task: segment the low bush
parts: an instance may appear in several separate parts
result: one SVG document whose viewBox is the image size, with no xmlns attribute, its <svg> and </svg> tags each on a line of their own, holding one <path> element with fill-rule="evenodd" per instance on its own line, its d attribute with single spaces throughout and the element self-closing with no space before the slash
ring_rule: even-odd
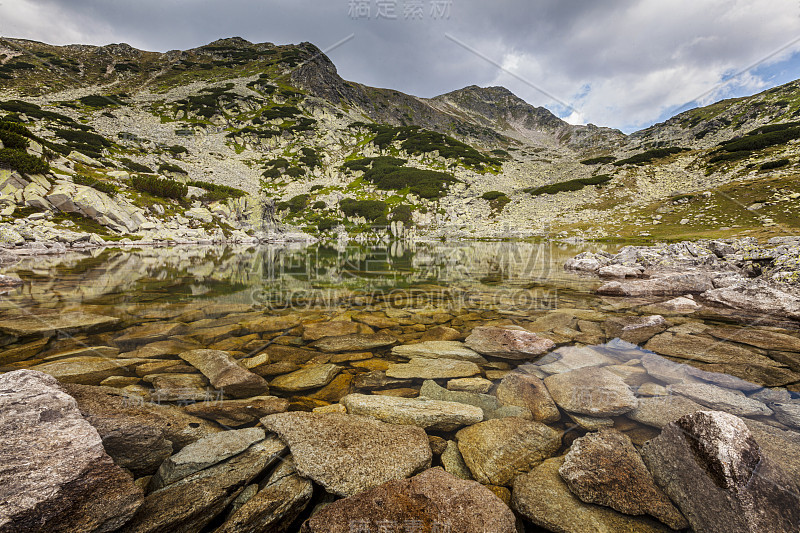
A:
<svg viewBox="0 0 800 533">
<path fill-rule="evenodd" d="M 73 182 L 76 184 L 88 186 L 109 195 L 114 195 L 118 193 L 118 188 L 112 184 L 107 182 L 97 180 L 93 178 L 79 174 L 78 174 L 73 177 Z"/>
<path fill-rule="evenodd" d="M 121 162 L 124 167 L 133 172 L 146 173 L 153 173 L 153 170 L 147 166 L 134 161 L 128 158 L 121 158 L 120 162 Z"/>
<path fill-rule="evenodd" d="M 790 159 L 780 159 L 773 161 L 767 162 L 761 165 L 760 168 L 762 170 L 767 170 L 781 168 L 786 166 L 790 164 Z"/>
<path fill-rule="evenodd" d="M 168 172 L 175 173 L 188 174 L 186 171 L 177 165 L 169 163 L 163 163 L 159 165 L 158 170 L 160 172 Z"/>
<path fill-rule="evenodd" d="M 186 147 L 178 145 L 172 145 L 174 146 L 167 147 L 166 150 L 174 155 L 178 155 L 184 153 L 188 153 L 188 149 Z"/>
<path fill-rule="evenodd" d="M 337 226 L 341 223 L 339 220 L 330 218 L 323 218 L 317 223 L 317 227 L 318 231 L 323 232 L 329 231 Z"/>
<path fill-rule="evenodd" d="M 244 191 L 230 186 L 220 185 L 203 181 L 193 180 L 188 182 L 189 187 L 190 186 L 201 188 L 207 191 L 203 198 L 205 201 L 218 201 L 230 198 L 239 198 L 248 194 Z"/>
<path fill-rule="evenodd" d="M 604 174 L 587 178 L 581 178 L 535 188 L 525 189 L 525 192 L 533 195 L 550 194 L 555 194 L 561 192 L 568 192 L 580 190 L 587 186 L 594 185 L 600 185 L 606 183 L 612 179 L 612 175 Z"/>
<path fill-rule="evenodd" d="M 734 161 L 748 158 L 753 153 L 749 151 L 739 151 L 737 152 L 728 152 L 717 155 L 709 159 L 709 164 L 713 164 L 725 161 Z"/>
<path fill-rule="evenodd" d="M 0 141 L 5 148 L 15 149 L 23 151 L 27 149 L 29 143 L 28 139 L 21 135 L 13 132 L 2 129 L 0 129 Z"/>
<path fill-rule="evenodd" d="M 612 156 L 602 156 L 600 157 L 596 157 L 580 161 L 582 165 L 593 165 L 608 164 L 616 162 L 616 157 Z"/>
<path fill-rule="evenodd" d="M 0 102 L 0 109 L 12 113 L 20 113 L 32 118 L 47 119 L 51 120 L 75 127 L 78 123 L 68 116 L 58 113 L 46 110 L 35 104 L 18 100 L 10 100 L 12 101 Z"/>
<path fill-rule="evenodd" d="M 188 192 L 188 186 L 177 181 L 173 180 L 160 178 L 156 176 L 149 176 L 135 175 L 130 178 L 131 186 L 136 190 L 164 198 L 180 199 L 185 198 Z"/>
<path fill-rule="evenodd" d="M 410 206 L 404 204 L 400 204 L 395 207 L 391 212 L 392 220 L 403 222 L 407 226 L 413 224 L 413 212 Z"/>
<path fill-rule="evenodd" d="M 721 150 L 728 152 L 749 151 L 761 150 L 765 148 L 786 143 L 792 140 L 800 138 L 800 127 L 792 127 L 776 130 L 771 130 L 765 133 L 755 133 L 769 127 L 765 127 L 758 130 L 754 130 L 747 135 L 743 137 L 722 143 Z"/>
<path fill-rule="evenodd" d="M 320 210 L 325 209 L 327 208 L 327 204 L 323 201 L 319 200 L 321 201 L 316 201 L 312 206 L 313 209 Z"/>
<path fill-rule="evenodd" d="M 502 197 L 506 197 L 506 194 L 502 192 L 496 191 L 488 191 L 482 195 L 482 199 L 490 201 L 495 200 Z"/>
<path fill-rule="evenodd" d="M 24 174 L 46 174 L 49 170 L 49 166 L 45 160 L 28 154 L 26 152 L 11 148 L 4 148 L 0 150 L 0 167 L 9 168 Z"/>
<path fill-rule="evenodd" d="M 361 216 L 370 221 L 374 222 L 386 215 L 387 209 L 387 203 L 377 200 L 357 200 L 350 198 L 345 198 L 340 201 L 339 206 L 343 213 L 348 217 Z"/>
<path fill-rule="evenodd" d="M 377 187 L 383 190 L 402 190 L 407 188 L 413 193 L 423 198 L 437 198 L 444 195 L 448 186 L 457 181 L 452 175 L 447 173 L 401 166 L 406 160 L 390 157 L 379 157 L 375 158 L 366 158 L 345 163 L 342 168 L 365 171 L 364 180 L 374 183 Z"/>
<path fill-rule="evenodd" d="M 293 197 L 287 201 L 281 202 L 277 204 L 276 208 L 280 211 L 288 209 L 291 213 L 295 214 L 300 212 L 307 207 L 309 200 L 309 194 L 301 194 Z"/>
<path fill-rule="evenodd" d="M 99 108 L 104 107 L 115 105 L 119 105 L 119 102 L 114 98 L 109 96 L 95 95 L 89 95 L 79 99 L 80 103 L 86 106 L 91 107 Z"/>
<path fill-rule="evenodd" d="M 652 162 L 653 160 L 658 159 L 679 153 L 685 151 L 685 148 L 673 147 L 666 148 L 657 148 L 646 151 L 626 159 L 614 162 L 614 166 L 619 166 L 631 164 L 641 165 Z"/>
</svg>

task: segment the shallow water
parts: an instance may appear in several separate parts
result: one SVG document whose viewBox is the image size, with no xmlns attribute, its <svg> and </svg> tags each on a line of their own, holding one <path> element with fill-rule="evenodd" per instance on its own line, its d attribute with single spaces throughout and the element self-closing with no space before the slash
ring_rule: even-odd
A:
<svg viewBox="0 0 800 533">
<path fill-rule="evenodd" d="M 481 366 L 483 376 L 496 383 L 519 364 L 526 371 L 545 377 L 553 372 L 542 371 L 572 345 L 596 346 L 597 365 L 628 365 L 636 370 L 623 369 L 632 388 L 649 381 L 665 387 L 670 383 L 643 370 L 641 359 L 650 351 L 614 340 L 608 333 L 608 319 L 655 314 L 643 306 L 670 298 L 655 298 L 649 301 L 597 297 L 592 291 L 602 282 L 598 278 L 564 271 L 563 262 L 580 252 L 599 246 L 570 246 L 551 243 L 477 242 L 472 243 L 363 246 L 188 247 L 96 250 L 90 253 L 26 258 L 3 271 L 20 276 L 26 283 L 0 297 L 0 321 L 27 316 L 46 323 L 55 314 L 80 312 L 120 319 L 117 324 L 96 330 L 62 329 L 41 346 L 31 338 L 4 335 L 0 340 L 0 363 L 7 370 L 43 365 L 70 357 L 73 350 L 112 347 L 116 357 L 137 357 L 148 344 L 173 340 L 229 351 L 242 361 L 266 352 L 280 362 L 277 347 L 309 348 L 313 341 L 303 338 L 302 326 L 254 334 L 239 325 L 258 316 L 288 315 L 304 323 L 353 318 L 396 336 L 401 344 L 414 343 L 435 326 L 449 326 L 466 335 L 477 325 L 518 325 L 552 338 L 561 348 L 538 361 L 506 361 L 491 358 Z M 799 390 L 800 353 L 726 340 L 714 335 L 720 327 L 763 331 L 758 325 L 733 323 L 724 314 L 706 313 L 666 316 L 668 332 L 707 343 L 714 355 L 729 348 L 759 360 L 760 364 L 667 351 L 672 360 L 717 373 L 724 372 L 779 389 Z M 294 409 L 307 409 L 337 401 L 342 394 L 359 390 L 357 379 L 341 391 L 285 391 L 273 389 L 272 394 L 290 397 Z M 335 360 L 351 377 L 382 369 L 399 360 L 386 347 L 369 350 L 367 362 L 340 357 Z M 739 395 L 763 397 L 759 387 L 694 374 L 690 380 L 732 388 Z M 423 380 L 368 389 L 392 395 L 414 396 Z M 130 381 L 72 378 L 87 384 L 111 384 L 130 388 L 137 375 L 130 367 L 109 377 L 130 377 Z M 140 327 L 159 325 L 177 325 L 173 332 L 135 337 Z M 150 392 L 153 386 L 145 377 L 130 389 L 139 394 Z M 316 352 L 318 356 L 299 365 L 329 363 L 332 355 Z M 798 338 L 794 328 L 768 330 Z M 776 424 L 775 418 L 758 414 L 754 418 Z M 280 369 L 261 374 L 269 380 L 280 374 Z M 160 359 L 177 359 L 177 353 L 164 353 Z M 300 367 L 294 364 L 283 367 L 286 373 Z"/>
</svg>

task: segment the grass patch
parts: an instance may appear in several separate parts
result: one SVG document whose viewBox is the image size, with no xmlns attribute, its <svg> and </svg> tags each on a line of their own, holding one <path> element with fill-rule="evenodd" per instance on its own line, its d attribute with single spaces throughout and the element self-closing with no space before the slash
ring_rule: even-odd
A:
<svg viewBox="0 0 800 533">
<path fill-rule="evenodd" d="M 635 155 L 626 159 L 614 162 L 614 166 L 621 166 L 631 164 L 641 165 L 649 163 L 656 159 L 662 158 L 688 150 L 684 148 L 674 147 L 669 147 L 667 148 L 655 148 Z"/>
<path fill-rule="evenodd" d="M 438 198 L 444 195 L 448 186 L 457 181 L 452 175 L 447 173 L 420 169 L 403 166 L 407 160 L 391 157 L 379 157 L 375 158 L 365 158 L 347 162 L 341 167 L 350 170 L 360 170 L 365 172 L 363 179 L 374 184 L 382 190 L 398 190 L 408 189 L 414 194 L 423 198 Z"/>
<path fill-rule="evenodd" d="M 387 206 L 386 202 L 375 200 L 357 200 L 350 198 L 345 198 L 340 201 L 339 206 L 343 213 L 348 217 L 361 216 L 369 221 L 374 222 L 386 216 L 387 210 Z"/>
<path fill-rule="evenodd" d="M 9 168 L 24 174 L 46 174 L 49 170 L 49 165 L 45 160 L 28 154 L 22 151 L 10 148 L 4 148 L 0 150 L 0 167 Z"/>
<path fill-rule="evenodd" d="M 118 193 L 118 188 L 110 183 L 98 180 L 91 177 L 79 174 L 76 174 L 73 178 L 73 182 L 76 184 L 88 186 L 109 195 L 114 195 Z"/>
<path fill-rule="evenodd" d="M 247 192 L 233 187 L 202 181 L 194 180 L 188 183 L 189 186 L 197 187 L 205 190 L 207 193 L 203 196 L 203 200 L 208 201 L 218 201 L 225 200 L 229 198 L 238 198 L 246 196 Z"/>
<path fill-rule="evenodd" d="M 175 173 L 188 174 L 186 171 L 177 165 L 169 163 L 163 163 L 158 166 L 158 171 L 162 173 L 167 172 Z"/>
<path fill-rule="evenodd" d="M 608 164 L 613 163 L 618 159 L 613 156 L 602 156 L 600 157 L 596 157 L 580 161 L 581 164 L 589 166 L 593 165 Z"/>
<path fill-rule="evenodd" d="M 154 171 L 149 167 L 140 163 L 134 161 L 128 158 L 122 158 L 120 161 L 124 167 L 133 172 L 145 173 L 150 174 Z"/>
<path fill-rule="evenodd" d="M 185 198 L 188 192 L 188 186 L 174 180 L 160 178 L 156 176 L 149 176 L 135 175 L 130 178 L 131 187 L 139 191 L 163 198 L 180 199 Z"/>
<path fill-rule="evenodd" d="M 780 168 L 787 166 L 792 162 L 788 159 L 783 158 L 785 159 L 781 159 L 764 163 L 760 166 L 760 170 L 768 170 Z"/>
</svg>

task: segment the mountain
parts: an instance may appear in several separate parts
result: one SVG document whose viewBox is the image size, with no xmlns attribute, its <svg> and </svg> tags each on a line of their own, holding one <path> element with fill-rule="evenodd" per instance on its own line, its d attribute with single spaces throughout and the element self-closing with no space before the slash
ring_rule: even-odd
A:
<svg viewBox="0 0 800 533">
<path fill-rule="evenodd" d="M 0 174 L 0 223 L 10 223 L 39 210 L 73 225 L 100 228 L 106 237 L 167 235 L 167 226 L 209 234 L 251 233 L 261 219 L 260 205 L 275 202 L 275 219 L 313 234 L 329 235 L 336 226 L 352 234 L 369 234 L 374 226 L 401 224 L 409 231 L 432 237 L 495 237 L 555 234 L 597 238 L 640 237 L 678 238 L 691 235 L 774 234 L 797 227 L 796 139 L 800 138 L 800 85 L 797 81 L 747 98 L 728 100 L 686 112 L 631 135 L 596 125 L 570 125 L 543 107 L 532 106 L 502 87 L 467 87 L 432 98 L 421 98 L 390 89 L 375 88 L 342 79 L 330 59 L 313 44 L 279 45 L 228 38 L 186 51 L 148 52 L 124 44 L 55 46 L 18 39 L 0 39 L 0 138 L 5 147 L 0 166 L 20 173 L 45 172 L 34 192 L 30 178 L 19 192 Z M 67 216 L 47 198 L 84 194 L 86 187 L 101 193 L 139 223 L 121 224 L 85 208 Z M 40 169 L 26 156 L 43 156 L 50 168 Z"/>
</svg>

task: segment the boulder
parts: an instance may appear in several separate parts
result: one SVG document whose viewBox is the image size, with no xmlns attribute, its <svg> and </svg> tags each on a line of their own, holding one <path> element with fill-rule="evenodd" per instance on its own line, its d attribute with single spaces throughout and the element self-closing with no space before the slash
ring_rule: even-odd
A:
<svg viewBox="0 0 800 533">
<path fill-rule="evenodd" d="M 564 346 L 548 354 L 547 359 L 548 362 L 541 361 L 542 364 L 537 365 L 539 370 L 548 374 L 555 374 L 569 372 L 580 368 L 609 365 L 619 363 L 613 359 L 588 346 Z"/>
<path fill-rule="evenodd" d="M 377 333 L 373 334 L 358 334 L 330 337 L 326 337 L 315 342 L 311 346 L 315 348 L 329 353 L 353 351 L 360 352 L 369 351 L 374 349 L 393 345 L 397 343 L 397 339 L 386 333 Z"/>
<path fill-rule="evenodd" d="M 635 266 L 629 266 L 617 264 L 613 264 L 600 268 L 598 271 L 599 276 L 605 278 L 637 278 L 641 277 L 644 270 L 644 268 L 639 265 Z"/>
<path fill-rule="evenodd" d="M 451 391 L 457 391 L 486 394 L 493 385 L 492 381 L 478 377 L 473 378 L 462 378 L 452 379 L 447 382 L 446 388 Z"/>
<path fill-rule="evenodd" d="M 473 479 L 472 475 L 468 467 L 464 461 L 456 441 L 447 441 L 446 448 L 441 454 L 441 462 L 444 469 L 449 473 L 459 478 L 469 480 Z"/>
<path fill-rule="evenodd" d="M 564 265 L 565 270 L 572 270 L 586 272 L 598 272 L 601 268 L 610 264 L 611 258 L 604 255 L 598 254 L 591 252 L 583 252 L 570 259 Z"/>
<path fill-rule="evenodd" d="M 647 442 L 642 449 L 643 458 L 656 481 L 687 518 L 693 530 L 700 532 L 796 532 L 800 526 L 800 501 L 794 481 L 763 453 L 743 421 L 735 416 L 717 411 L 700 411 L 667 425 L 658 437 Z"/>
<path fill-rule="evenodd" d="M 357 495 L 333 503 L 302 524 L 301 533 L 351 533 L 355 531 L 398 531 L 480 533 L 516 533 L 516 520 L 510 509 L 488 489 L 473 481 L 461 480 L 439 468 L 432 468 L 408 480 L 391 481 Z"/>
<path fill-rule="evenodd" d="M 783 316 L 800 321 L 800 298 L 788 292 L 784 291 L 760 281 L 748 282 L 728 287 L 709 290 L 702 295 L 703 299 L 711 303 L 733 308 L 766 315 Z"/>
<path fill-rule="evenodd" d="M 604 284 L 596 290 L 599 295 L 633 297 L 681 295 L 689 293 L 702 293 L 714 288 L 711 275 L 698 272 L 692 273 L 666 273 L 653 278 L 640 280 L 622 282 L 614 281 Z"/>
<path fill-rule="evenodd" d="M 558 421 L 561 417 L 560 413 L 542 380 L 535 376 L 519 372 L 512 372 L 505 377 L 498 386 L 495 393 L 501 404 L 522 407 L 531 411 L 534 421 L 549 423 Z"/>
<path fill-rule="evenodd" d="M 519 476 L 514 480 L 511 505 L 513 509 L 536 525 L 556 533 L 617 533 L 621 532 L 640 533 L 666 533 L 672 530 L 649 518 L 625 515 L 606 507 L 585 503 L 572 494 L 560 475 L 559 470 L 565 459 L 561 457 L 546 460 L 530 472 Z"/>
<path fill-rule="evenodd" d="M 298 474 L 311 479 L 324 487 L 327 491 L 340 496 L 350 496 L 391 480 L 402 479 L 430 467 L 432 455 L 427 436 L 421 428 L 413 426 L 387 424 L 371 418 L 351 415 L 291 412 L 266 416 L 261 421 L 265 428 L 278 434 L 289 446 L 295 461 Z"/>
<path fill-rule="evenodd" d="M 403 379 L 445 379 L 475 376 L 480 373 L 480 368 L 473 362 L 448 359 L 413 358 L 409 363 L 403 364 L 393 364 L 386 371 L 386 376 L 390 378 Z"/>
<path fill-rule="evenodd" d="M 476 424 L 484 419 L 484 411 L 477 407 L 445 401 L 440 401 L 427 398 L 406 398 L 376 395 L 351 394 L 343 398 L 341 402 L 347 409 L 348 413 L 363 416 L 368 416 L 391 424 L 412 425 L 428 430 L 451 431 L 467 425 Z"/>
<path fill-rule="evenodd" d="M 559 470 L 560 475 L 571 491 L 583 502 L 607 506 L 627 515 L 649 515 L 677 530 L 688 527 L 686 520 L 657 486 L 651 475 L 629 437 L 613 429 L 605 429 L 595 433 L 591 433 L 574 441 Z"/>
<path fill-rule="evenodd" d="M 82 356 L 55 360 L 32 366 L 32 369 L 49 374 L 61 382 L 88 385 L 98 385 L 105 379 L 112 376 L 129 376 L 137 365 L 148 362 L 144 359 L 117 359 L 104 357 Z"/>
<path fill-rule="evenodd" d="M 441 358 L 468 361 L 480 364 L 486 363 L 486 359 L 460 342 L 450 341 L 428 341 L 415 344 L 396 346 L 392 348 L 392 355 L 407 359 L 417 358 L 416 357 L 437 359 Z"/>
<path fill-rule="evenodd" d="M 601 367 L 589 367 L 547 377 L 544 382 L 551 396 L 558 406 L 569 412 L 596 417 L 604 417 L 621 415 L 633 410 L 637 405 L 637 400 L 631 388 L 617 375 Z"/>
<path fill-rule="evenodd" d="M 651 338 L 644 347 L 647 350 L 666 356 L 705 363 L 718 364 L 753 364 L 778 367 L 780 363 L 758 353 L 743 346 L 717 340 L 708 336 L 666 332 Z"/>
<path fill-rule="evenodd" d="M 3 466 L 0 470 L 0 533 L 41 532 L 107 532 L 116 530 L 131 518 L 143 501 L 142 491 L 135 486 L 131 475 L 115 464 L 105 451 L 99 434 L 82 416 L 74 399 L 65 392 L 54 378 L 43 373 L 20 369 L 0 376 L 0 452 Z"/>
<path fill-rule="evenodd" d="M 743 393 L 708 384 L 698 383 L 683 383 L 670 385 L 667 391 L 686 397 L 711 409 L 727 412 L 734 415 L 747 416 L 769 416 L 774 413 L 763 402 L 747 397 Z"/>
<path fill-rule="evenodd" d="M 512 326 L 498 327 L 487 326 L 474 328 L 471 333 L 466 339 L 466 345 L 474 351 L 484 355 L 513 360 L 523 360 L 532 359 L 542 355 L 555 348 L 555 343 L 551 340 L 520 327 Z"/>
<path fill-rule="evenodd" d="M 227 460 L 188 476 L 172 484 L 148 494 L 144 503 L 132 520 L 121 529 L 119 533 L 157 533 L 161 532 L 194 533 L 201 531 L 227 508 L 247 486 L 272 465 L 278 461 L 285 452 L 286 446 L 275 436 L 255 444 L 243 452 Z"/>
<path fill-rule="evenodd" d="M 493 395 L 460 391 L 452 391 L 440 386 L 434 380 L 426 380 L 421 387 L 419 391 L 419 395 L 430 399 L 465 404 L 481 408 L 484 412 L 484 415 L 493 418 L 489 415 L 502 407 L 497 398 Z"/>
<path fill-rule="evenodd" d="M 475 479 L 483 484 L 504 485 L 509 484 L 516 475 L 527 471 L 556 453 L 561 444 L 561 436 L 559 432 L 543 424 L 516 418 L 504 418 L 483 422 L 460 430 L 456 436 L 460 453 Z"/>
<path fill-rule="evenodd" d="M 238 363 L 231 355 L 226 352 L 215 350 L 193 350 L 179 354 L 179 357 L 197 369 L 206 376 L 214 387 L 235 398 L 244 398 L 266 394 L 268 390 L 268 383 L 261 377 L 251 372 Z"/>
<path fill-rule="evenodd" d="M 639 397 L 637 407 L 625 415 L 630 419 L 646 425 L 658 428 L 662 428 L 671 422 L 675 421 L 684 416 L 695 412 L 705 410 L 703 406 L 683 396 L 668 393 L 664 396 L 640 398 Z"/>
</svg>

